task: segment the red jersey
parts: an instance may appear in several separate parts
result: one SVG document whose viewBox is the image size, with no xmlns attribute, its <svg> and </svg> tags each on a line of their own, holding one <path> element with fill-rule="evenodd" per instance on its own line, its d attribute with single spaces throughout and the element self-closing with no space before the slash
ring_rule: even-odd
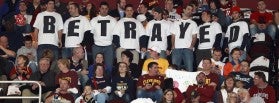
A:
<svg viewBox="0 0 279 103">
<path fill-rule="evenodd" d="M 254 85 L 255 86 L 253 86 L 249 89 L 249 93 L 251 97 L 257 97 L 255 96 L 262 97 L 264 99 L 265 103 L 274 103 L 276 102 L 275 91 L 272 86 L 267 85 L 267 87 L 265 88 L 258 88 L 258 87 Z"/>
<path fill-rule="evenodd" d="M 31 76 L 32 72 L 32 69 L 29 67 L 21 67 L 15 66 L 10 72 L 9 76 L 11 77 L 12 75 L 17 74 L 17 77 L 18 79 L 22 80 L 25 80 L 30 79 L 25 76 L 27 75 Z M 20 69 L 27 72 L 27 74 L 25 75 L 21 75 L 18 73 L 18 70 Z M 21 77 L 19 78 L 18 78 L 19 76 Z"/>
<path fill-rule="evenodd" d="M 148 84 L 151 84 L 152 86 L 153 87 L 146 91 L 155 91 L 156 90 L 155 86 L 159 86 L 162 87 L 163 86 L 164 78 L 164 77 L 159 75 L 155 76 L 150 76 L 147 74 L 140 76 L 139 80 L 138 78 L 137 86 L 142 86 L 143 87 Z"/>
<path fill-rule="evenodd" d="M 206 80 L 205 84 L 209 84 L 213 82 L 217 84 L 217 86 L 219 82 L 218 75 L 215 73 L 210 73 L 206 75 Z"/>
<path fill-rule="evenodd" d="M 271 20 L 272 22 L 273 18 L 272 14 L 267 12 L 263 13 L 258 12 L 260 11 L 255 11 L 257 12 L 252 13 L 250 17 L 250 21 L 255 20 L 258 22 L 260 21 L 260 19 L 264 20 L 265 23 L 267 23 Z"/>
<path fill-rule="evenodd" d="M 66 73 L 64 73 L 60 72 L 56 77 L 55 82 L 58 86 L 59 84 L 59 80 L 62 79 L 67 79 L 68 80 L 70 84 L 69 84 L 71 89 L 72 88 L 79 86 L 78 85 L 78 74 L 74 71 L 70 71 Z"/>
<path fill-rule="evenodd" d="M 187 88 L 186 93 L 186 101 L 187 103 L 191 103 L 191 95 L 194 90 L 195 90 L 199 93 L 200 97 L 200 100 L 198 100 L 202 103 L 205 103 L 213 100 L 214 93 L 215 91 L 214 92 L 214 87 L 206 85 L 200 87 L 197 85 L 191 85 Z"/>
</svg>

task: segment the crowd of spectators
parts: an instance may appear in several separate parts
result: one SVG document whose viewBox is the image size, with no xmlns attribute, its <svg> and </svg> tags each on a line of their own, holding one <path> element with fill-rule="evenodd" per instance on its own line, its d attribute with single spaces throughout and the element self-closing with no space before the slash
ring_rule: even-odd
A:
<svg viewBox="0 0 279 103">
<path fill-rule="evenodd" d="M 207 102 L 222 103 L 274 103 L 279 99 L 278 73 L 279 41 L 279 10 L 268 10 L 264 0 L 259 0 L 256 5 L 258 10 L 253 10 L 249 18 L 244 18 L 244 13 L 235 0 L 191 0 L 185 5 L 174 4 L 180 0 L 164 0 L 165 7 L 158 6 L 158 0 L 141 0 L 137 10 L 132 9 L 137 5 L 127 4 L 125 0 L 117 0 L 117 8 L 112 10 L 110 2 L 101 2 L 98 6 L 86 0 L 80 4 L 70 0 L 66 3 L 55 0 L 17 0 L 0 0 L 0 7 L 0 77 L 0 81 L 37 81 L 42 87 L 42 100 L 47 103 L 55 102 L 70 103 L 129 103 L 144 98 L 161 103 L 203 103 Z M 183 92 L 174 86 L 173 79 L 166 76 L 167 69 L 173 69 L 190 72 L 199 72 L 196 78 L 196 84 L 191 85 Z M 1 94 L 6 95 L 36 96 L 39 92 L 38 84 L 24 84 L 15 83 L 7 85 L 0 84 Z M 36 99 L 22 99 L 22 103 L 29 103 L 36 102 Z M 16 87 L 19 91 L 14 92 L 9 89 Z M 9 102 L 7 99 L 2 102 Z"/>
</svg>

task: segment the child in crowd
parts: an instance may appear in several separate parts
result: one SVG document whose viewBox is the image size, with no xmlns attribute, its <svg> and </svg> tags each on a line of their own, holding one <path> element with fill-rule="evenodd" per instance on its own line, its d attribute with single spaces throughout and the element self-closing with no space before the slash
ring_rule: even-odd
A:
<svg viewBox="0 0 279 103">
<path fill-rule="evenodd" d="M 16 64 L 12 70 L 10 72 L 10 79 L 15 80 L 27 80 L 29 79 L 31 74 L 32 74 L 32 70 L 27 66 L 29 62 L 28 57 L 24 55 L 20 55 L 17 57 Z"/>
</svg>

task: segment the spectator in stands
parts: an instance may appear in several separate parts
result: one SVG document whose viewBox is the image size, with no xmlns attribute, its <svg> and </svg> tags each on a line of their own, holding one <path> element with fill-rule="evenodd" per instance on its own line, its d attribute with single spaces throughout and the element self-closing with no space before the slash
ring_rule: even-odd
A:
<svg viewBox="0 0 279 103">
<path fill-rule="evenodd" d="M 31 28 L 30 23 L 32 19 L 32 15 L 28 14 L 27 13 L 27 5 L 25 1 L 20 1 L 19 4 L 18 9 L 19 7 L 19 13 L 18 13 L 14 15 L 16 27 L 15 30 L 23 35 L 30 35 L 29 33 L 31 32 Z"/>
<path fill-rule="evenodd" d="M 125 12 L 126 0 L 117 0 L 117 8 L 115 9 L 110 11 L 109 14 L 109 15 L 113 17 L 117 20 L 119 20 L 124 17 L 125 17 Z"/>
<path fill-rule="evenodd" d="M 68 79 L 64 78 L 64 79 L 59 80 L 59 88 L 58 88 L 47 97 L 45 103 L 51 103 L 56 102 L 67 103 L 71 102 L 69 103 L 74 103 L 74 98 L 68 91 L 68 90 L 70 87 L 70 81 Z"/>
<path fill-rule="evenodd" d="M 232 93 L 228 93 L 227 102 L 225 103 L 238 103 L 238 99 L 239 100 L 237 95 L 236 92 L 230 92 Z M 218 103 L 220 103 L 219 101 Z"/>
<path fill-rule="evenodd" d="M 176 103 L 175 100 L 174 91 L 170 89 L 166 89 L 163 94 L 164 94 L 161 102 L 159 103 Z"/>
<path fill-rule="evenodd" d="M 77 90 L 78 84 L 78 74 L 74 71 L 70 70 L 70 64 L 68 59 L 60 59 L 56 62 L 58 63 L 59 70 L 60 68 L 60 73 L 56 75 L 55 82 L 56 85 L 59 85 L 60 81 L 60 80 L 65 79 L 67 79 L 69 82 L 69 88 L 73 90 L 72 92 L 71 90 L 71 93 L 76 94 L 78 93 L 78 88 Z"/>
<path fill-rule="evenodd" d="M 146 16 L 146 19 L 149 23 L 149 21 L 153 20 L 153 16 L 149 11 L 148 13 L 148 8 L 149 6 L 147 2 L 142 2 L 144 3 L 140 3 L 138 10 L 139 14 L 142 14 Z"/>
<path fill-rule="evenodd" d="M 148 65 L 150 64 L 148 63 L 155 62 L 158 64 L 159 75 L 165 76 L 165 71 L 168 69 L 169 63 L 166 59 L 162 58 L 158 55 L 160 55 L 159 53 L 162 51 L 156 46 L 154 46 L 150 48 L 149 47 L 149 51 L 151 58 L 148 59 L 144 61 L 142 72 L 142 75 L 147 74 L 148 74 L 148 72 L 150 67 Z"/>
<path fill-rule="evenodd" d="M 78 102 L 87 103 L 94 103 L 95 102 L 93 96 L 92 98 L 93 91 L 91 86 L 90 85 L 86 85 L 85 87 L 84 85 L 83 93 L 79 96 L 81 97 L 78 97 L 75 101 L 75 103 L 80 103 Z"/>
<path fill-rule="evenodd" d="M 73 4 L 69 4 L 69 12 L 71 16 L 69 19 L 68 18 L 64 24 L 63 32 L 65 35 L 65 46 L 66 47 L 62 48 L 62 57 L 64 58 L 68 58 L 72 55 L 74 47 L 80 47 L 85 36 L 85 33 L 87 33 L 91 30 L 91 26 L 89 20 L 85 17 L 80 15 L 79 5 L 76 3 L 71 3 Z"/>
<path fill-rule="evenodd" d="M 81 7 L 82 11 L 81 14 L 86 17 L 87 17 L 88 20 L 90 20 L 95 17 L 97 16 L 97 11 L 95 5 L 91 3 L 86 4 L 86 7 L 82 8 Z"/>
<path fill-rule="evenodd" d="M 221 25 L 223 33 L 224 32 L 225 32 L 227 28 L 227 27 L 229 24 L 231 20 L 230 19 L 229 14 L 227 17 L 222 10 L 220 8 L 220 4 L 218 0 L 209 0 L 210 10 L 210 11 L 212 14 L 213 17 L 213 14 L 217 16 L 218 20 L 217 22 Z M 212 19 L 213 21 L 213 18 Z"/>
<path fill-rule="evenodd" d="M 241 62 L 239 58 L 240 58 L 241 54 L 241 50 L 239 48 L 236 48 L 232 49 L 232 50 L 230 54 L 232 56 L 232 60 L 231 61 L 226 63 L 224 67 L 223 75 L 226 76 L 230 75 L 228 74 L 234 71 L 237 72 L 241 71 L 240 70 L 241 65 L 240 64 Z"/>
<path fill-rule="evenodd" d="M 172 48 L 172 64 L 174 64 L 181 68 L 190 72 L 194 71 L 193 68 L 194 68 L 193 64 L 194 62 L 194 58 L 193 49 L 196 43 L 197 37 L 197 24 L 191 19 L 192 15 L 193 7 L 192 5 L 188 5 L 184 8 L 183 9 L 183 13 L 182 18 L 178 21 L 174 22 L 170 30 L 172 36 L 171 40 L 172 44 L 171 50 Z M 183 64 L 182 62 L 183 60 Z"/>
<path fill-rule="evenodd" d="M 57 64 L 57 60 L 54 60 L 54 56 L 53 52 L 49 49 L 45 49 L 42 54 L 42 58 L 46 58 L 50 59 L 51 63 L 51 65 L 50 69 L 53 70 L 58 74 L 60 71 Z"/>
<path fill-rule="evenodd" d="M 202 71 L 205 75 L 206 77 L 205 81 L 206 79 L 205 84 L 206 84 L 210 86 L 214 87 L 215 90 L 219 83 L 219 78 L 218 74 L 217 74 L 213 72 L 212 71 L 212 62 L 210 58 L 205 58 L 202 60 L 203 64 L 202 65 L 203 69 L 202 67 Z"/>
<path fill-rule="evenodd" d="M 274 103 L 276 102 L 276 98 L 275 91 L 272 86 L 271 86 L 267 83 L 265 74 L 262 72 L 255 72 L 254 77 L 254 86 L 252 86 L 249 90 L 249 92 L 250 96 L 255 97 L 260 97 L 264 99 L 265 103 Z"/>
<path fill-rule="evenodd" d="M 125 8 L 125 17 L 124 17 L 118 21 L 114 29 L 113 33 L 117 36 L 119 37 L 119 41 L 120 45 L 121 46 L 116 49 L 116 54 L 117 62 L 120 62 L 121 60 L 121 55 L 122 51 L 128 50 L 133 53 L 133 61 L 131 62 L 138 64 L 139 60 L 139 53 L 140 49 L 139 40 L 141 36 L 146 35 L 145 30 L 142 24 L 134 18 L 133 17 L 134 10 L 133 9 L 133 5 L 129 4 L 127 4 Z"/>
<path fill-rule="evenodd" d="M 10 74 L 9 76 L 11 80 L 18 80 L 20 81 L 25 80 L 29 80 L 30 76 L 32 73 L 32 69 L 29 67 L 28 66 L 29 61 L 27 56 L 23 55 L 19 55 L 17 58 L 16 64 L 12 70 L 11 69 Z"/>
<path fill-rule="evenodd" d="M 165 8 L 169 13 L 169 17 L 168 17 L 170 21 L 172 21 L 173 22 L 178 20 L 181 19 L 181 15 L 178 14 L 176 10 L 175 8 L 174 10 L 174 5 L 173 0 L 166 0 L 165 3 Z"/>
<path fill-rule="evenodd" d="M 5 35 L 1 35 L 3 36 L 0 36 L 0 56 L 7 59 L 12 60 L 8 58 L 12 58 L 16 57 L 16 53 L 13 51 L 9 49 L 8 40 L 8 39 Z"/>
<path fill-rule="evenodd" d="M 106 76 L 111 76 L 112 74 L 112 67 L 107 66 L 104 62 L 104 54 L 102 53 L 97 53 L 95 57 L 95 60 L 93 64 L 88 67 L 88 71 L 89 71 L 88 75 L 89 79 L 92 79 L 95 73 L 95 68 L 96 70 L 95 66 L 96 68 L 96 64 L 103 64 L 105 69 L 105 72 Z"/>
<path fill-rule="evenodd" d="M 68 19 L 67 14 L 68 13 L 67 4 L 63 2 L 62 2 L 59 0 L 55 0 L 55 11 L 61 15 L 62 16 L 62 20 L 64 21 Z"/>
<path fill-rule="evenodd" d="M 26 45 L 22 46 L 19 50 L 18 48 L 17 55 L 23 55 L 27 56 L 29 60 L 29 64 L 28 65 L 32 70 L 33 73 L 37 71 L 38 70 L 37 67 L 37 53 L 36 49 L 32 46 L 32 37 L 29 35 L 28 35 L 23 38 L 24 40 L 24 44 Z"/>
<path fill-rule="evenodd" d="M 254 82 L 253 84 L 253 78 L 249 75 L 250 69 L 250 65 L 248 61 L 245 60 L 241 62 L 240 65 L 240 71 L 238 72 L 231 72 L 230 75 L 233 75 L 235 80 L 237 81 L 235 82 L 241 82 L 245 85 L 243 85 L 244 87 L 242 88 L 249 89 L 252 85 L 253 87 Z M 239 88 L 241 88 L 240 86 Z"/>
<path fill-rule="evenodd" d="M 32 0 L 32 2 L 28 3 L 27 8 L 27 14 L 29 14 L 33 15 L 35 12 L 40 11 L 40 6 L 41 0 Z"/>
<path fill-rule="evenodd" d="M 149 63 L 148 64 L 148 74 L 145 74 L 140 77 L 137 84 L 137 98 L 151 98 L 152 100 L 160 103 L 162 99 L 163 95 L 162 86 L 163 86 L 164 78 L 163 76 L 159 75 L 159 64 L 155 62 L 151 62 Z"/>
<path fill-rule="evenodd" d="M 216 48 L 212 51 L 214 52 L 210 55 L 212 55 L 211 62 L 212 60 L 212 65 L 213 69 L 218 69 L 219 71 L 220 72 L 216 74 L 219 74 L 223 75 L 223 70 L 225 63 L 224 63 L 221 61 L 222 53 L 221 49 L 217 48 Z M 203 68 L 202 67 L 202 61 L 201 61 L 198 66 L 199 69 Z"/>
<path fill-rule="evenodd" d="M 229 54 L 232 50 L 233 49 L 237 47 L 238 48 L 241 50 L 241 55 L 240 59 L 241 61 L 246 59 L 246 51 L 250 50 L 248 49 L 249 45 L 251 38 L 250 39 L 248 24 L 244 21 L 241 20 L 241 14 L 240 8 L 235 6 L 236 7 L 231 8 L 231 12 L 230 12 L 232 17 L 233 23 L 229 25 L 227 31 L 225 35 L 224 43 L 223 45 L 225 49 L 225 52 Z M 230 54 L 230 60 L 232 60 Z"/>
<path fill-rule="evenodd" d="M 111 82 L 110 78 L 106 76 L 105 71 L 104 65 L 99 63 L 95 64 L 94 77 L 92 77 L 89 81 L 88 79 L 87 85 L 91 85 L 92 89 L 93 87 L 94 95 L 94 99 L 95 99 L 97 103 L 105 103 L 109 98 L 108 94 L 111 93 L 111 89 L 110 82 Z"/>
<path fill-rule="evenodd" d="M 271 25 L 273 21 L 273 18 L 272 13 L 267 12 L 266 7 L 265 1 L 263 0 L 259 0 L 259 2 L 257 4 L 258 11 L 252 13 L 250 18 L 250 22 L 252 23 L 250 26 L 251 35 L 255 35 L 256 33 L 263 32 L 269 35 L 270 35 L 270 36 L 274 41 L 275 39 L 275 28 L 277 28 L 273 25 Z"/>
<path fill-rule="evenodd" d="M 99 6 L 99 8 L 100 12 L 98 16 L 94 18 L 90 21 L 92 27 L 91 32 L 92 33 L 94 34 L 94 45 L 92 45 L 92 49 L 93 61 L 97 61 L 95 60 L 98 53 L 104 53 L 103 58 L 105 65 L 109 66 L 110 68 L 113 66 L 114 60 L 114 54 L 113 35 L 113 30 L 117 22 L 114 18 L 108 15 L 109 6 L 107 2 L 101 2 Z M 122 0 L 120 1 L 124 1 L 126 0 Z M 118 5 L 120 5 L 119 3 Z"/>
<path fill-rule="evenodd" d="M 258 103 L 256 102 L 261 103 L 265 103 L 263 98 L 259 97 L 260 96 L 255 97 L 251 97 L 248 90 L 246 89 L 239 89 L 237 93 L 239 100 L 239 102 L 244 103 Z"/>
<path fill-rule="evenodd" d="M 136 19 L 141 22 L 145 30 L 147 23 L 148 23 L 147 18 L 144 14 L 139 14 Z"/>
<path fill-rule="evenodd" d="M 188 4 L 193 6 L 192 15 L 192 19 L 196 22 L 198 26 L 202 24 L 203 22 L 201 18 L 201 12 L 202 11 L 198 10 L 199 6 L 199 4 L 197 0 L 192 0 L 189 2 L 190 3 Z"/>
<path fill-rule="evenodd" d="M 222 32 L 221 25 L 219 23 L 215 22 L 211 22 L 212 20 L 212 16 L 211 12 L 207 11 L 203 11 L 201 16 L 204 23 L 198 27 L 197 33 L 198 43 L 197 41 L 198 45 L 196 52 L 195 50 L 196 58 L 196 64 L 198 64 L 202 59 L 203 58 L 211 58 L 211 53 L 212 49 L 216 48 L 220 48 L 221 47 L 220 43 L 222 39 Z"/>
<path fill-rule="evenodd" d="M 217 98 L 217 103 L 230 103 L 232 102 L 228 102 L 228 100 L 229 96 L 227 96 L 231 93 L 236 93 L 238 92 L 238 88 L 236 88 L 236 81 L 235 81 L 233 76 L 232 75 L 228 75 L 230 76 L 227 76 L 224 82 L 224 88 L 223 88 L 219 91 L 217 92 L 217 96 L 216 100 Z"/>
<path fill-rule="evenodd" d="M 200 72 L 196 77 L 197 84 L 191 85 L 187 88 L 185 96 L 186 96 L 186 102 L 189 103 L 191 102 L 191 99 L 195 99 L 199 99 L 199 102 L 207 102 L 212 101 L 214 93 L 214 87 L 206 84 L 205 85 L 206 81 L 206 75 L 202 72 Z M 191 98 L 194 96 L 192 94 L 195 94 L 197 92 L 199 96 L 195 96 L 193 97 L 195 98 Z"/>
<path fill-rule="evenodd" d="M 41 58 L 39 61 L 39 70 L 31 74 L 30 79 L 31 81 L 35 81 L 39 82 L 39 83 L 42 87 L 42 100 L 45 100 L 47 96 L 51 93 L 51 91 L 55 90 L 55 79 L 56 73 L 52 70 L 50 70 L 50 63 L 51 61 L 47 58 Z M 28 85 L 21 87 L 20 88 L 22 92 L 22 96 L 33 96 L 38 95 L 39 91 L 38 85 L 34 83 L 35 84 Z M 30 102 L 34 99 L 22 99 L 22 103 L 32 103 Z"/>
<path fill-rule="evenodd" d="M 123 62 L 119 62 L 118 65 L 117 72 L 112 78 L 112 84 L 111 82 L 112 90 L 112 94 L 110 96 L 110 100 L 112 100 L 120 98 L 124 100 L 125 102 L 129 103 L 134 97 L 134 88 L 135 88 L 133 79 L 130 75 L 130 73 L 129 68 L 127 64 Z"/>
<path fill-rule="evenodd" d="M 38 58 L 40 58 L 42 57 L 42 53 L 44 50 L 45 49 L 49 49 L 52 51 L 53 51 L 54 56 L 54 60 L 57 60 L 59 57 L 59 52 L 58 47 L 59 49 L 62 45 L 61 39 L 62 37 L 63 21 L 61 15 L 55 12 L 54 6 L 55 2 L 54 0 L 48 0 L 46 6 L 47 7 L 46 11 L 42 12 L 37 15 L 37 18 L 34 24 L 35 31 L 34 32 L 34 45 L 39 47 L 37 49 L 37 54 Z"/>
<path fill-rule="evenodd" d="M 87 81 L 89 80 L 88 76 L 88 72 L 87 67 L 88 69 L 88 64 L 87 60 L 84 60 L 85 54 L 84 56 L 84 51 L 83 47 L 77 47 L 73 49 L 73 54 L 69 59 L 70 67 L 69 69 L 73 70 L 71 71 L 76 71 L 78 75 L 79 79 L 80 82 L 82 87 L 84 87 L 85 86 Z"/>
<path fill-rule="evenodd" d="M 125 50 L 127 51 L 123 51 L 121 54 L 121 56 L 122 62 L 126 63 L 129 69 L 130 75 L 134 80 L 138 80 L 138 79 L 141 75 L 142 70 L 141 70 L 137 64 L 133 63 L 132 62 L 133 58 L 133 54 L 129 51 Z"/>
</svg>

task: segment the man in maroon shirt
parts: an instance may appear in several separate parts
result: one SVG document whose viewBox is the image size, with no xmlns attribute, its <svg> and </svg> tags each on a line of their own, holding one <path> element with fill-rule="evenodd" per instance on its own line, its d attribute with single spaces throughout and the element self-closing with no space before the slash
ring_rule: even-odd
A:
<svg viewBox="0 0 279 103">
<path fill-rule="evenodd" d="M 249 89 L 249 93 L 251 97 L 260 97 L 264 99 L 265 103 L 274 103 L 276 102 L 275 91 L 272 86 L 268 85 L 268 83 L 267 83 L 265 74 L 262 72 L 255 72 L 254 81 L 254 86 L 253 86 Z"/>
<path fill-rule="evenodd" d="M 199 102 L 203 103 L 208 102 L 213 100 L 214 92 L 214 87 L 206 84 L 205 85 L 206 81 L 206 77 L 205 73 L 201 72 L 197 75 L 196 79 L 197 83 L 198 84 L 191 85 L 187 88 L 186 93 L 186 102 L 189 103 L 191 102 L 191 97 L 192 93 L 197 92 L 198 92 L 198 93 L 200 96 Z"/>
<path fill-rule="evenodd" d="M 258 11 L 252 13 L 250 18 L 250 22 L 252 23 L 250 26 L 250 31 L 252 36 L 256 34 L 257 33 L 262 33 L 262 32 L 270 35 L 270 36 L 274 41 L 275 37 L 275 34 L 276 28 L 273 24 L 272 26 L 273 18 L 272 14 L 266 11 L 266 5 L 264 1 L 265 0 L 260 0 L 257 5 Z"/>
</svg>

